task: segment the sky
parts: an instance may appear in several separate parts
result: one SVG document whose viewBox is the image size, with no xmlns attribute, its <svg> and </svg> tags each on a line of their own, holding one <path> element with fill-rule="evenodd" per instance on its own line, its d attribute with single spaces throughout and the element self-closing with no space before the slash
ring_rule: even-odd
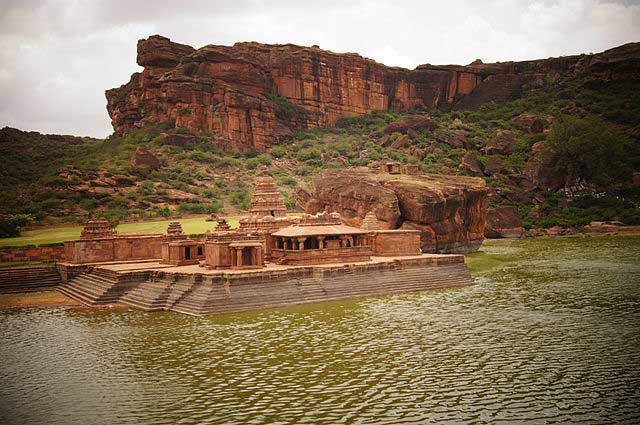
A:
<svg viewBox="0 0 640 425">
<path fill-rule="evenodd" d="M 0 0 L 0 127 L 8 126 L 45 133 L 103 137 L 112 133 L 104 90 L 127 83 L 132 73 L 143 70 L 136 64 L 136 41 L 155 33 L 198 48 L 208 44 L 230 45 L 240 41 L 313 45 L 336 52 L 355 52 L 385 64 L 413 68 L 420 64 L 467 64 L 478 58 L 486 62 L 533 59 L 601 51 L 632 41 L 640 41 L 640 0 L 578 0 L 556 1 L 494 0 L 403 1 L 399 0 L 282 0 L 160 0 L 148 1 L 126 0 Z"/>
</svg>

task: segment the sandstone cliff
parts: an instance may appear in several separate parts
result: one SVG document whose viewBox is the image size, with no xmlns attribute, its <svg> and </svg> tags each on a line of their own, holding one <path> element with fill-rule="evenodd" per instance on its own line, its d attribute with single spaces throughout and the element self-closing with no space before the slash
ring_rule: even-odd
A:
<svg viewBox="0 0 640 425">
<path fill-rule="evenodd" d="M 338 211 L 348 224 L 360 225 L 365 215 L 370 211 L 374 212 L 381 227 L 389 229 L 404 228 L 421 230 L 422 252 L 463 253 L 476 251 L 483 240 L 487 212 L 485 204 L 487 192 L 487 186 L 481 178 L 441 175 L 426 175 L 414 176 L 378 174 L 357 170 L 330 171 L 315 177 L 313 181 L 314 189 L 306 206 L 305 211 L 312 214 L 322 211 Z"/>
<path fill-rule="evenodd" d="M 492 101 L 502 101 L 519 97 L 525 85 L 531 90 L 544 85 L 546 80 L 567 72 L 579 73 L 592 66 L 595 74 L 610 78 L 612 69 L 628 72 L 623 46 L 615 54 L 585 55 L 534 61 L 487 64 L 477 61 L 467 66 L 448 65 L 444 66 L 422 65 L 413 70 L 386 66 L 353 53 L 338 54 L 318 48 L 292 45 L 269 45 L 252 42 L 237 43 L 232 46 L 208 45 L 198 49 L 155 35 L 139 41 L 137 63 L 145 69 L 133 75 L 127 84 L 107 91 L 108 109 L 115 132 L 120 135 L 145 123 L 175 120 L 176 127 L 187 129 L 201 135 L 209 135 L 214 143 L 231 150 L 261 150 L 291 137 L 292 131 L 320 126 L 333 126 L 340 117 L 387 110 L 468 108 Z"/>
</svg>

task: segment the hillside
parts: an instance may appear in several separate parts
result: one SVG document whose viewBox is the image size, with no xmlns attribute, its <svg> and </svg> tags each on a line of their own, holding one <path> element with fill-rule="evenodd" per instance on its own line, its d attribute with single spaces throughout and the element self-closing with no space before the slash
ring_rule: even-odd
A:
<svg viewBox="0 0 640 425">
<path fill-rule="evenodd" d="M 441 108 L 400 108 L 337 119 L 334 126 L 292 131 L 290 138 L 260 149 L 233 149 L 217 135 L 181 127 L 182 118 L 154 122 L 147 120 L 141 128 L 129 128 L 103 140 L 46 135 L 7 128 L 0 130 L 0 152 L 2 156 L 1 214 L 30 214 L 40 223 L 81 220 L 96 214 L 120 218 L 140 218 L 188 213 L 222 212 L 233 215 L 247 208 L 251 178 L 260 167 L 275 177 L 289 208 L 295 208 L 296 199 L 303 200 L 314 176 L 326 169 L 361 166 L 376 168 L 381 161 L 393 160 L 417 164 L 423 173 L 482 176 L 490 186 L 490 205 L 517 205 L 527 227 L 578 226 L 593 220 L 619 220 L 627 224 L 640 224 L 638 176 L 640 169 L 640 46 L 634 43 L 596 55 L 585 55 L 581 66 L 568 72 L 550 72 L 534 85 L 524 85 L 517 99 Z M 273 98 L 281 110 L 297 111 L 299 106 L 282 97 Z M 530 69 L 554 68 L 535 60 Z M 527 70 L 524 61 L 508 67 Z M 482 72 L 491 73 L 491 65 L 483 64 Z M 472 90 L 471 97 L 480 95 Z"/>
</svg>

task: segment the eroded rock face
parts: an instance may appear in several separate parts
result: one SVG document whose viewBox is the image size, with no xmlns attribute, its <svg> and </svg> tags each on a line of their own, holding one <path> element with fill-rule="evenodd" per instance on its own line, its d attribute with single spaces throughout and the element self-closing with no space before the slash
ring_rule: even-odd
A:
<svg viewBox="0 0 640 425">
<path fill-rule="evenodd" d="M 397 196 L 392 190 L 384 187 L 375 179 L 363 172 L 324 172 L 313 179 L 314 190 L 309 201 L 305 207 L 306 212 L 313 214 L 323 211 L 336 211 L 340 213 L 345 221 L 354 225 L 360 225 L 367 212 L 373 211 L 383 229 L 395 229 L 401 224 L 401 214 Z"/>
<path fill-rule="evenodd" d="M 518 238 L 522 237 L 524 230 L 517 207 L 513 206 L 502 206 L 494 208 L 488 208 L 487 223 L 485 229 L 485 237 L 490 238 Z"/>
<path fill-rule="evenodd" d="M 122 134 L 133 128 L 152 122 L 175 120 L 175 127 L 188 129 L 200 135 L 211 135 L 212 141 L 232 150 L 261 150 L 291 137 L 292 130 L 320 126 L 333 126 L 342 116 L 359 115 L 373 111 L 448 108 L 454 107 L 473 94 L 478 94 L 470 103 L 507 100 L 520 94 L 521 79 L 510 76 L 512 68 L 477 64 L 469 67 L 424 65 L 412 70 L 390 67 L 352 53 L 338 54 L 317 48 L 291 45 L 269 45 L 250 42 L 226 46 L 208 45 L 198 49 L 171 41 L 167 38 L 156 35 L 139 41 L 137 63 L 145 69 L 133 75 L 127 84 L 107 91 L 107 107 L 116 134 Z"/>
<path fill-rule="evenodd" d="M 483 240 L 486 217 L 486 206 L 487 186 L 482 179 L 470 177 L 435 175 L 405 176 L 393 176 L 362 171 L 345 170 L 336 172 L 332 170 L 314 178 L 314 190 L 306 207 L 306 212 L 314 214 L 321 211 L 338 211 L 348 224 L 359 225 L 370 210 L 374 212 L 382 228 L 394 229 L 398 228 L 421 230 L 421 244 L 424 252 L 459 253 L 476 251 Z"/>
<path fill-rule="evenodd" d="M 129 82 L 106 92 L 108 110 L 115 133 L 121 135 L 133 128 L 156 122 L 173 120 L 177 128 L 187 129 L 229 150 L 263 150 L 272 145 L 290 139 L 294 130 L 333 125 L 342 117 L 365 114 L 373 111 L 453 109 L 474 108 L 488 102 L 497 102 L 515 99 L 521 95 L 525 86 L 533 90 L 543 87 L 547 79 L 558 79 L 561 74 L 584 76 L 588 81 L 637 78 L 636 58 L 640 50 L 640 43 L 632 43 L 594 55 L 579 55 L 520 62 L 484 63 L 476 61 L 467 66 L 449 65 L 443 66 L 421 65 L 413 70 L 386 66 L 353 53 L 338 54 L 318 48 L 292 45 L 270 45 L 251 42 L 237 43 L 232 46 L 208 45 L 198 49 L 155 35 L 139 41 L 137 62 L 145 70 L 133 74 Z M 513 124 L 526 126 L 528 132 L 541 131 L 539 118 L 521 117 Z"/>
</svg>

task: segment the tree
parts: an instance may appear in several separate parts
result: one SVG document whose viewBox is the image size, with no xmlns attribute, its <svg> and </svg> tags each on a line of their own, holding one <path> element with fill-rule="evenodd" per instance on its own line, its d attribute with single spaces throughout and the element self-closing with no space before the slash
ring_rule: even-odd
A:
<svg viewBox="0 0 640 425">
<path fill-rule="evenodd" d="M 29 214 L 16 214 L 14 215 L 6 215 L 0 216 L 0 237 L 16 237 L 20 236 L 20 227 L 26 226 L 34 221 L 34 217 Z"/>
<path fill-rule="evenodd" d="M 559 168 L 571 179 L 582 179 L 602 188 L 606 188 L 627 183 L 631 180 L 634 160 L 638 157 L 638 146 L 625 134 L 617 128 L 596 118 L 586 118 L 564 117 L 554 122 L 548 137 L 548 145 L 556 160 Z"/>
</svg>

